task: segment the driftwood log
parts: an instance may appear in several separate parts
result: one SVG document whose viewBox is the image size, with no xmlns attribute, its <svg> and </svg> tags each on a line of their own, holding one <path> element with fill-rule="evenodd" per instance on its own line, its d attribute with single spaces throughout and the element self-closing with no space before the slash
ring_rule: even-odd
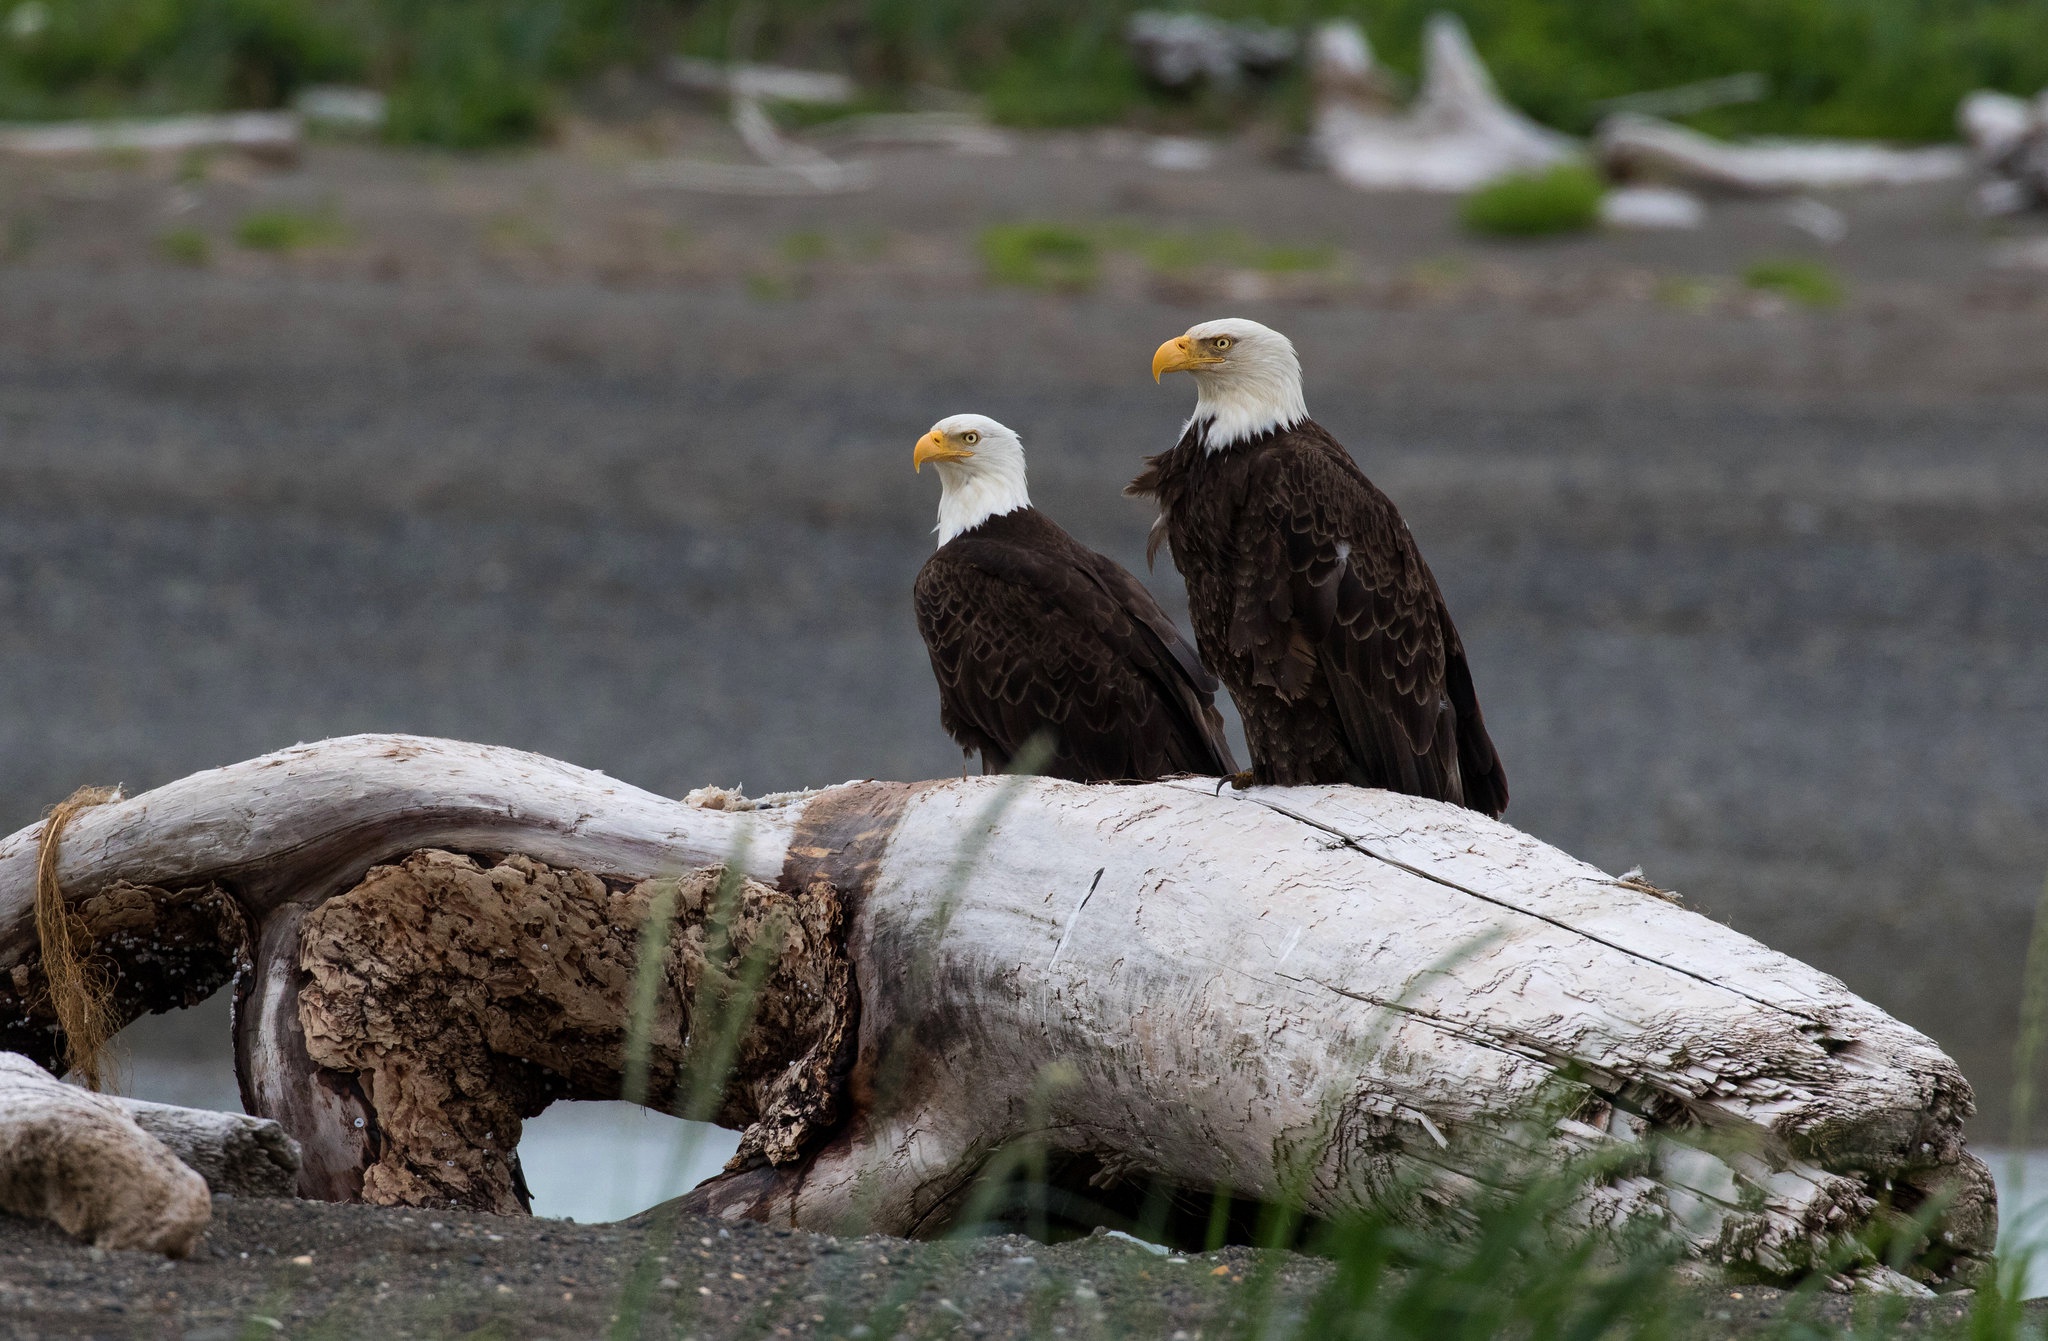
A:
<svg viewBox="0 0 2048 1341">
<path fill-rule="evenodd" d="M 1317 94 L 1309 140 L 1311 153 L 1341 181 L 1359 189 L 1466 192 L 1511 172 L 1540 170 L 1583 157 L 1583 148 L 1570 138 L 1537 123 L 1504 100 L 1457 17 L 1441 13 L 1430 20 L 1424 36 L 1421 89 L 1411 105 L 1397 112 L 1390 108 L 1390 82 L 1377 67 L 1362 28 L 1346 20 L 1321 25 L 1312 36 L 1309 61 Z"/>
<path fill-rule="evenodd" d="M 1618 181 L 1658 181 L 1735 195 L 1772 195 L 1807 191 L 1914 185 L 1960 178 L 1969 170 L 1968 153 L 1954 146 L 1899 147 L 1870 141 L 1809 139 L 1724 141 L 1676 123 L 1627 112 L 1608 117 L 1599 125 L 1594 142 L 1594 155 L 1606 175 Z"/>
<path fill-rule="evenodd" d="M 235 149 L 255 157 L 282 163 L 294 162 L 300 150 L 302 131 L 299 117 L 289 112 L 240 112 L 222 115 L 189 115 L 140 120 L 115 120 L 27 125 L 0 125 L 0 157 L 61 158 L 120 153 L 170 154 L 217 148 Z"/>
<path fill-rule="evenodd" d="M 957 1214 L 993 1153 L 1027 1137 L 1120 1174 L 1270 1199 L 1297 1191 L 1313 1215 L 1388 1203 L 1423 1223 L 1449 1214 L 1510 1148 L 1547 1157 L 1625 1147 L 1642 1153 L 1588 1191 L 1582 1214 L 1596 1227 L 1647 1214 L 1678 1227 L 1703 1257 L 1789 1274 L 1815 1265 L 1876 1224 L 1931 1214 L 1913 1271 L 1929 1285 L 1968 1278 L 1991 1251 L 1996 1203 L 1985 1167 L 1963 1148 L 1970 1087 L 1937 1046 L 1819 972 L 1499 823 L 1434 802 L 1344 787 L 1226 791 L 1192 780 L 1126 788 L 986 777 L 917 784 L 862 782 L 755 804 L 716 790 L 666 800 L 580 768 L 503 748 L 368 735 L 297 747 L 80 813 L 63 836 L 57 876 L 86 925 L 126 928 L 101 942 L 124 1014 L 178 1006 L 238 971 L 237 1054 L 246 1103 L 303 1143 L 302 1195 L 517 1209 L 519 1122 L 556 1098 L 613 1098 L 630 1084 L 654 1107 L 707 1114 L 746 1133 L 733 1167 L 691 1195 L 697 1208 L 813 1228 L 931 1233 Z M 32 909 L 36 826 L 0 841 L 0 1044 L 53 1062 L 64 1048 L 40 983 Z M 624 1056 L 635 1000 L 651 1021 L 639 1059 Z M 759 1011 L 725 1028 L 756 982 Z M 689 1082 L 726 1076 L 709 1096 Z"/>
<path fill-rule="evenodd" d="M 210 1192 L 235 1196 L 292 1198 L 297 1195 L 299 1156 L 297 1145 L 275 1121 L 244 1114 L 176 1106 L 117 1096 L 107 1096 L 127 1117 L 203 1178 Z"/>
<path fill-rule="evenodd" d="M 120 1101 L 64 1084 L 23 1057 L 0 1053 L 0 1210 L 23 1217 L 50 1220 L 71 1235 L 102 1248 L 159 1251 L 178 1258 L 190 1254 L 211 1220 L 208 1184 L 164 1143 L 137 1123 Z"/>
</svg>

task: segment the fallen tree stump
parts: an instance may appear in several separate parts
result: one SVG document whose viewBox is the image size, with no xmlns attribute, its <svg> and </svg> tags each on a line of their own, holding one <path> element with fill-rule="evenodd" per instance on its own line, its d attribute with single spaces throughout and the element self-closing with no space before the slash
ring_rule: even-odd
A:
<svg viewBox="0 0 2048 1341">
<path fill-rule="evenodd" d="M 1832 1262 L 1868 1230 L 1936 1210 L 1912 1272 L 1928 1285 L 1969 1279 L 1995 1239 L 1995 1198 L 1986 1169 L 1963 1146 L 1970 1087 L 1934 1043 L 1805 965 L 1472 811 L 1346 786 L 1218 792 L 1213 781 L 1091 787 L 1045 779 L 856 783 L 758 804 L 716 790 L 670 801 L 573 766 L 503 748 L 370 735 L 296 747 L 80 813 L 63 836 L 57 877 L 74 909 L 119 890 L 170 907 L 217 890 L 239 910 L 178 945 L 100 944 L 122 977 L 174 958 L 203 979 L 241 962 L 236 1051 L 246 1102 L 304 1144 L 303 1195 L 512 1208 L 518 1121 L 556 1098 L 616 1098 L 627 1078 L 625 1003 L 649 984 L 645 1103 L 676 1112 L 706 1102 L 746 1136 L 733 1166 L 688 1199 L 698 1209 L 811 1228 L 935 1233 L 961 1212 L 990 1157 L 1022 1138 L 1095 1159 L 1107 1172 L 1273 1200 L 1295 1193 L 1315 1216 L 1378 1203 L 1454 1233 L 1459 1200 L 1511 1149 L 1554 1161 L 1592 1148 L 1641 1152 L 1587 1191 L 1580 1219 L 1598 1229 L 1646 1215 L 1676 1227 L 1701 1256 L 1787 1275 Z M 61 1052 L 37 998 L 32 827 L 0 841 L 0 1036 Z M 731 1039 L 731 1074 L 709 1098 L 680 1090 L 725 1004 L 745 997 L 746 963 L 758 967 L 760 1012 Z M 655 908 L 669 945 L 639 979 L 634 950 Z M 125 1012 L 179 1005 L 179 985 L 116 992 Z M 720 923 L 709 895 L 729 868 L 736 918 Z"/>
</svg>

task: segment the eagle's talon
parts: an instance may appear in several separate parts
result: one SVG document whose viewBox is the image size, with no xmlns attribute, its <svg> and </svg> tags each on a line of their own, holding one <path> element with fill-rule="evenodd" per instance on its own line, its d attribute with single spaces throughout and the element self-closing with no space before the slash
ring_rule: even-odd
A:
<svg viewBox="0 0 2048 1341">
<path fill-rule="evenodd" d="M 1246 790 L 1254 785 L 1254 770 L 1246 769 L 1230 775 L 1225 780 L 1235 790 Z"/>
</svg>

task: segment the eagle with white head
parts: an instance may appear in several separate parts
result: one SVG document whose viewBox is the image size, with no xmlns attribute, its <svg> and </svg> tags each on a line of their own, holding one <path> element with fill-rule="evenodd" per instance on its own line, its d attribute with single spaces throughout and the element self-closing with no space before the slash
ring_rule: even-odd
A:
<svg viewBox="0 0 2048 1341">
<path fill-rule="evenodd" d="M 1157 348 L 1152 375 L 1187 371 L 1197 383 L 1197 405 L 1174 449 L 1150 459 L 1126 493 L 1155 497 L 1160 508 L 1147 557 L 1165 540 L 1187 585 L 1191 619 L 1202 658 L 1229 689 L 1243 716 L 1254 782 L 1285 785 L 1348 783 L 1437 798 L 1498 817 L 1508 800 L 1504 768 L 1488 735 L 1460 639 L 1437 584 L 1393 502 L 1368 479 L 1347 451 L 1307 414 L 1299 358 L 1287 337 L 1253 320 L 1227 319 L 1202 323 Z"/>
<path fill-rule="evenodd" d="M 1166 614 L 1138 580 L 1114 561 L 1081 545 L 1029 502 L 1022 442 L 1012 430 L 982 415 L 956 415 L 940 421 L 915 444 L 914 467 L 933 463 L 941 480 L 937 549 L 918 574 L 914 590 L 917 621 L 939 686 L 941 725 L 965 751 L 979 754 L 986 772 L 1003 771 L 1034 737 L 1048 743 L 1051 755 L 1037 771 L 1076 781 L 1145 781 L 1178 774 L 1226 775 L 1236 771 L 1212 697 L 1217 685 Z"/>
</svg>

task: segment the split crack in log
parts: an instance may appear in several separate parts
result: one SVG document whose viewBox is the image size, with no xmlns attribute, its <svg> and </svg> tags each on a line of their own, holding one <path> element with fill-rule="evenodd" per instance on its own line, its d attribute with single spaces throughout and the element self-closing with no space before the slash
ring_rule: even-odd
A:
<svg viewBox="0 0 2048 1341">
<path fill-rule="evenodd" d="M 674 890 L 674 929 L 663 952 L 648 1034 L 648 1106 L 679 1114 L 694 1102 L 684 1090 L 716 1064 L 720 1027 L 729 1021 L 735 1037 L 723 1091 L 695 1115 L 744 1132 L 731 1169 L 794 1163 L 835 1116 L 852 1035 L 851 966 L 844 953 L 841 903 L 829 882 L 816 881 L 800 896 L 742 877 L 731 910 L 717 909 L 720 867 L 618 888 L 584 871 L 553 868 L 514 853 L 489 865 L 449 851 L 424 850 L 371 870 L 360 884 L 310 913 L 301 932 L 299 1016 L 312 1063 L 353 1075 L 377 1122 L 361 1193 L 370 1203 L 465 1207 L 504 1213 L 522 1211 L 515 1154 L 523 1122 L 555 1100 L 619 1097 L 641 937 L 659 896 Z M 750 960 L 766 967 L 755 991 L 742 981 Z"/>
</svg>

